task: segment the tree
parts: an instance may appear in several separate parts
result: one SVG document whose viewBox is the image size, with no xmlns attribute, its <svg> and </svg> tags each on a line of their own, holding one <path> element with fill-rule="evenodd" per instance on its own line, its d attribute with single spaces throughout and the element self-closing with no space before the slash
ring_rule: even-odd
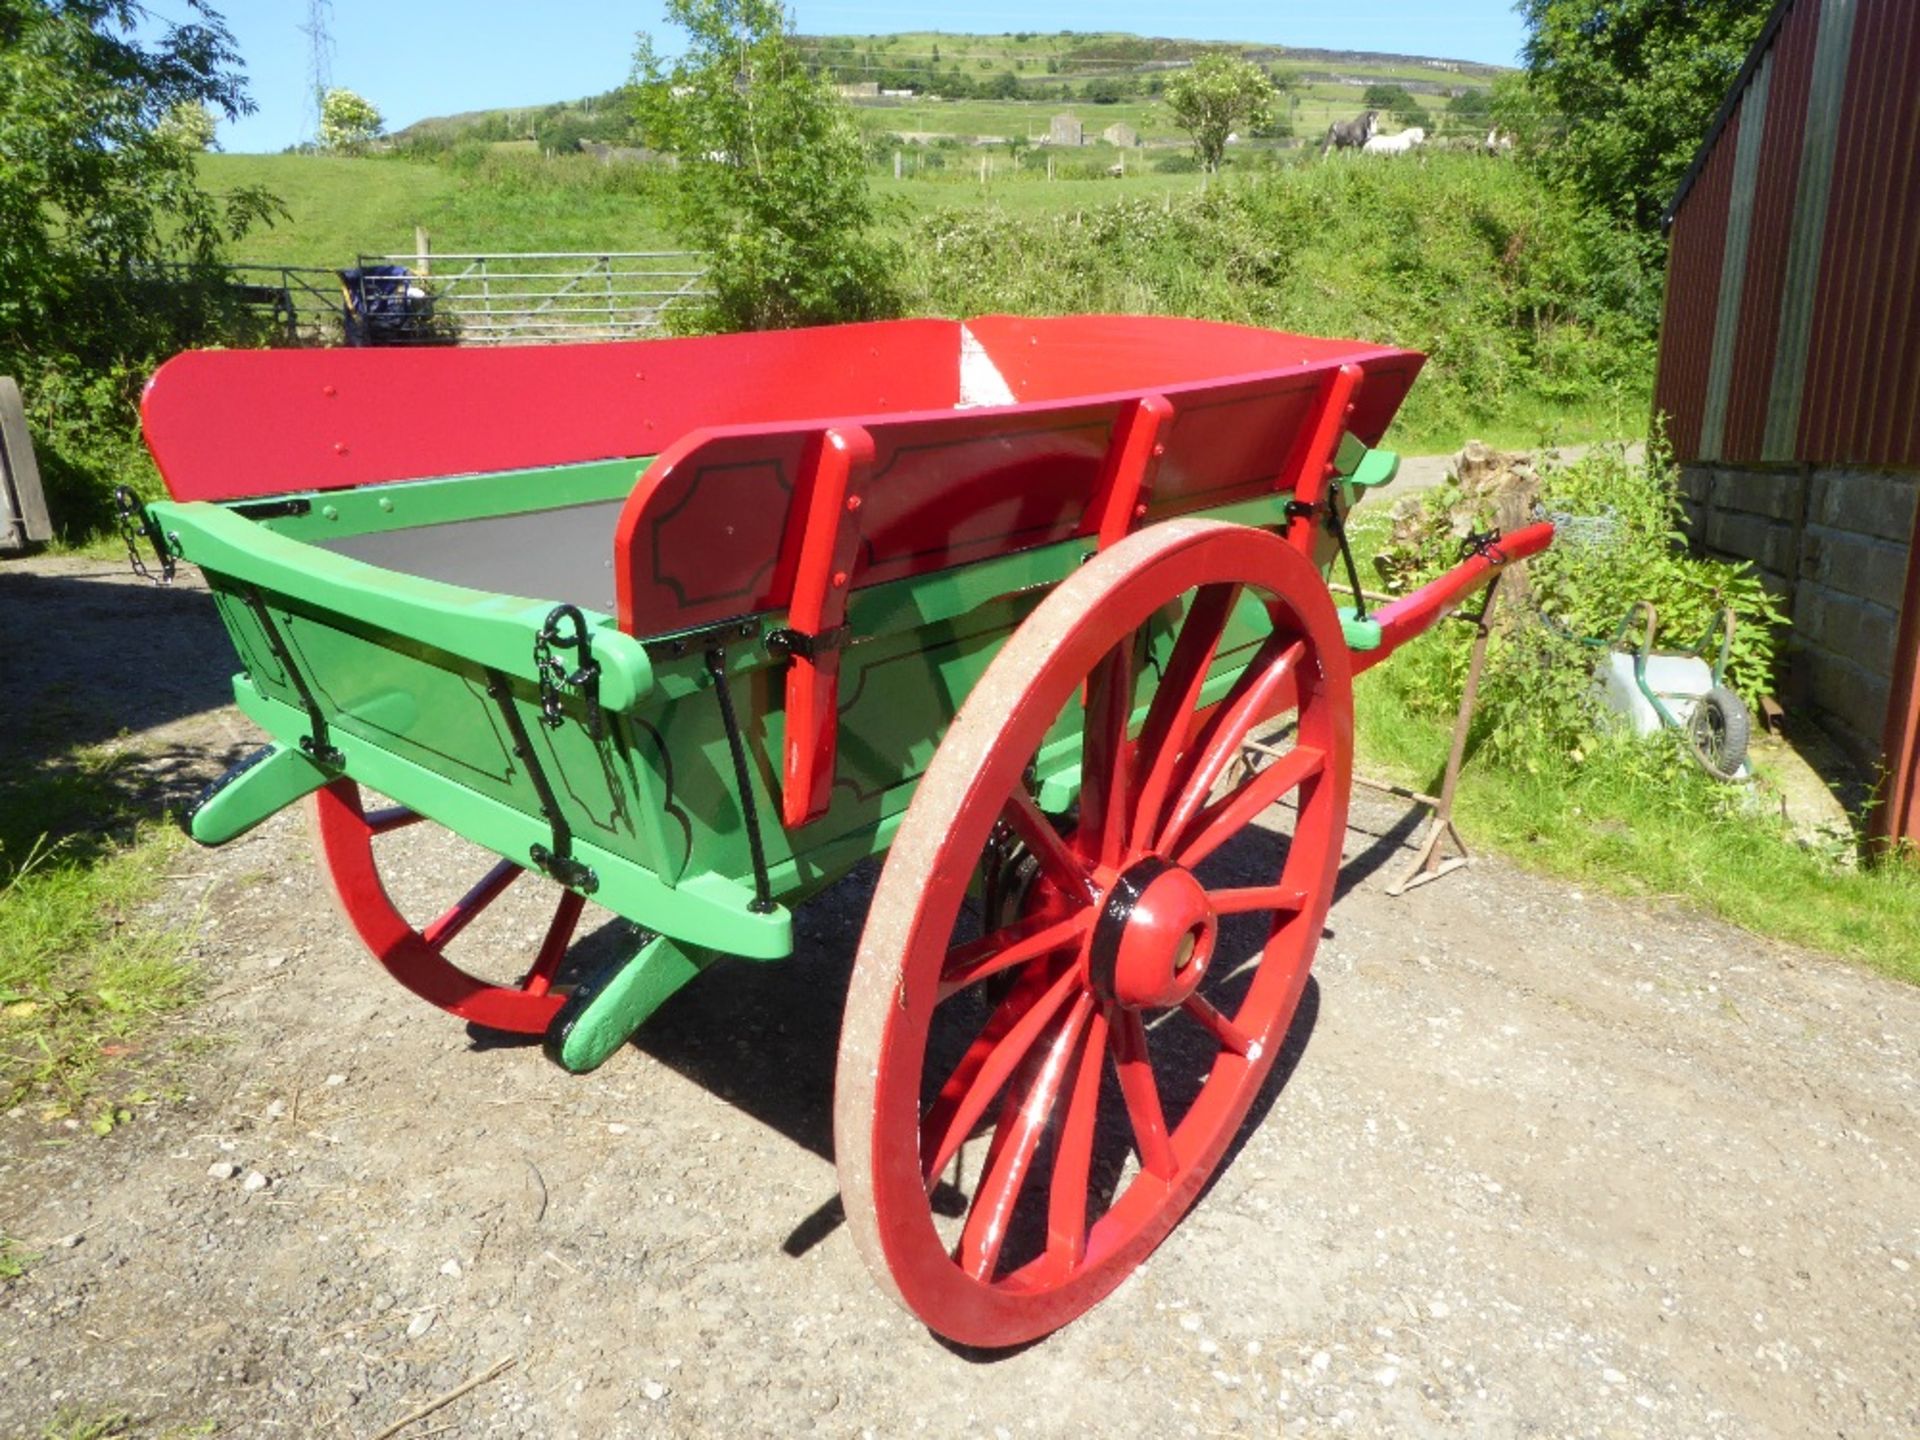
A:
<svg viewBox="0 0 1920 1440">
<path fill-rule="evenodd" d="M 1363 96 L 1366 108 L 1387 113 L 1404 127 L 1415 126 L 1430 128 L 1432 124 L 1431 116 L 1404 86 L 1396 83 L 1375 82 L 1367 86 Z"/>
<path fill-rule="evenodd" d="M 182 101 L 174 106 L 158 127 L 162 133 L 192 151 L 204 151 L 214 148 L 216 135 L 216 120 L 205 104 L 195 101 Z"/>
<path fill-rule="evenodd" d="M 708 329 L 763 329 L 876 318 L 896 310 L 891 250 L 877 237 L 862 145 L 846 108 L 825 83 L 809 74 L 788 33 L 783 8 L 772 0 L 666 0 L 668 20 L 687 33 L 686 53 L 669 64 L 643 35 L 636 55 L 637 111 L 650 144 L 677 154 L 670 190 L 671 217 L 685 242 L 707 254 L 710 299 L 680 319 Z"/>
<path fill-rule="evenodd" d="M 180 120 L 196 106 L 236 118 L 251 111 L 229 33 L 218 15 L 198 0 L 185 0 L 188 21 L 158 24 L 134 0 L 0 0 L 0 244 L 0 374 L 33 369 L 28 357 L 63 353 L 89 368 L 145 357 L 174 337 L 175 303 L 188 304 L 188 293 L 153 289 L 166 267 L 211 272 L 227 244 L 278 212 L 272 197 L 255 187 L 216 197 L 202 189 L 195 160 L 200 133 Z"/>
<path fill-rule="evenodd" d="M 1199 57 L 1190 68 L 1169 80 L 1164 91 L 1176 124 L 1190 134 L 1197 159 L 1207 171 L 1217 171 L 1229 135 L 1241 127 L 1250 131 L 1268 124 L 1277 95 L 1268 76 L 1257 66 L 1236 57 L 1216 54 Z"/>
<path fill-rule="evenodd" d="M 1445 109 L 1449 116 L 1469 125 L 1477 125 L 1488 120 L 1492 109 L 1491 95 L 1487 89 L 1474 88 L 1465 90 L 1449 99 Z"/>
<path fill-rule="evenodd" d="M 226 246 L 278 212 L 277 202 L 256 186 L 217 197 L 202 188 L 197 164 L 199 133 L 180 120 L 198 106 L 235 118 L 251 110 L 230 35 L 219 15 L 197 0 L 183 0 L 181 22 L 160 22 L 131 0 L 0 0 L 0 371 L 21 378 L 51 507 L 63 535 L 83 535 L 107 520 L 113 483 L 141 483 L 132 404 L 149 367 L 171 350 L 223 336 L 230 290 L 219 264 Z"/>
<path fill-rule="evenodd" d="M 383 132 L 384 119 L 376 107 L 352 90 L 336 87 L 326 91 L 322 100 L 319 138 L 323 148 L 351 153 L 363 150 Z"/>
<path fill-rule="evenodd" d="M 1515 134 L 1551 178 L 1564 183 L 1604 214 L 1652 233 L 1774 3 L 1766 0 L 1520 0 L 1519 8 L 1529 31 L 1524 82 L 1496 87 L 1493 112 L 1501 127 Z"/>
</svg>

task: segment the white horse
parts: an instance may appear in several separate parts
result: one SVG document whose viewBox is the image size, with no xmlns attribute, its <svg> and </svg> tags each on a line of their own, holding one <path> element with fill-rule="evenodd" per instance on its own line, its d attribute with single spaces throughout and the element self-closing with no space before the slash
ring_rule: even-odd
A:
<svg viewBox="0 0 1920 1440">
<path fill-rule="evenodd" d="M 1422 127 L 1413 127 L 1391 136 L 1375 136 L 1366 141 L 1362 152 L 1372 154 L 1406 154 L 1426 141 L 1426 133 Z"/>
</svg>

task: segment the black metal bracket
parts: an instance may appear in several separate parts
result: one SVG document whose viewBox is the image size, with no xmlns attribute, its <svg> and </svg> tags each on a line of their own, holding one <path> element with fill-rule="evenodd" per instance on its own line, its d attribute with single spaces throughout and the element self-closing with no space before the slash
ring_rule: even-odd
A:
<svg viewBox="0 0 1920 1440">
<path fill-rule="evenodd" d="M 558 728 L 566 720 L 561 701 L 561 690 L 574 689 L 582 695 L 586 710 L 586 728 L 590 738 L 597 742 L 604 737 L 604 720 L 599 698 L 600 667 L 591 654 L 591 643 L 587 624 L 580 610 L 571 604 L 559 604 L 548 615 L 534 642 L 533 655 L 541 708 L 541 723 L 549 729 Z M 571 671 L 552 654 L 556 648 L 575 651 L 577 663 Z"/>
<path fill-rule="evenodd" d="M 1502 532 L 1499 526 L 1487 531 L 1470 533 L 1461 541 L 1458 558 L 1462 561 L 1484 556 L 1495 566 L 1504 566 L 1509 559 L 1500 547 Z"/>
<path fill-rule="evenodd" d="M 497 670 L 486 670 L 488 695 L 493 699 L 508 730 L 514 755 L 525 766 L 552 838 L 552 846 L 536 843 L 528 850 L 533 865 L 563 885 L 590 894 L 598 888 L 597 873 L 571 855 L 572 834 L 536 752 L 531 737 L 519 713 L 508 678 Z"/>
<path fill-rule="evenodd" d="M 298 517 L 311 513 L 313 503 L 307 498 L 301 497 L 238 503 L 229 507 L 232 512 L 246 518 L 258 521 L 268 519 Z"/>
<path fill-rule="evenodd" d="M 851 626 L 845 623 L 817 634 L 810 634 L 789 628 L 777 628 L 767 633 L 764 643 L 768 651 L 777 657 L 788 658 L 796 655 L 811 660 L 825 654 L 840 651 L 849 643 L 852 633 Z"/>
<path fill-rule="evenodd" d="M 279 629 L 273 620 L 260 591 L 254 587 L 246 587 L 244 594 L 273 654 L 288 682 L 296 692 L 309 720 L 309 734 L 300 738 L 300 749 L 319 764 L 337 768 L 344 763 L 344 756 L 331 743 L 325 714 Z"/>
<path fill-rule="evenodd" d="M 160 584 L 171 584 L 175 575 L 175 560 L 157 523 L 127 486 L 119 486 L 114 490 L 121 534 L 126 546 L 131 570 L 139 577 Z M 156 577 L 141 559 L 138 546 L 142 537 L 153 547 L 162 573 Z"/>
<path fill-rule="evenodd" d="M 1337 498 L 1340 492 L 1337 485 L 1329 493 L 1327 504 L 1327 526 L 1337 543 L 1354 597 L 1355 621 L 1365 621 L 1368 617 L 1364 592 L 1353 555 L 1345 523 L 1345 517 Z"/>
<path fill-rule="evenodd" d="M 651 660 L 676 659 L 738 641 L 755 639 L 760 633 L 759 621 L 751 618 L 737 617 L 680 633 L 644 642 L 645 650 Z"/>
<path fill-rule="evenodd" d="M 751 774 L 742 735 L 726 678 L 724 648 L 715 643 L 705 653 L 705 666 L 711 679 L 732 759 L 754 876 L 755 897 L 748 908 L 755 914 L 771 913 L 774 908 L 757 806 L 751 783 Z"/>
</svg>

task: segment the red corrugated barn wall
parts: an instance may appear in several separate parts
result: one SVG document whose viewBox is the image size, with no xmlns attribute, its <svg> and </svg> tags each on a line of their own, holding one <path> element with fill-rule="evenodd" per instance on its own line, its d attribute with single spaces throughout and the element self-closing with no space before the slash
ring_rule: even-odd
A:
<svg viewBox="0 0 1920 1440">
<path fill-rule="evenodd" d="M 1832 619 L 1814 594 L 1805 605 L 1813 621 L 1847 633 L 1833 643 L 1872 649 L 1858 634 L 1898 613 L 1882 752 L 1887 784 L 1876 819 L 1882 833 L 1920 841 L 1920 517 L 1912 514 L 1920 467 L 1920 0 L 1780 0 L 1669 214 L 1671 249 L 1656 402 L 1690 483 L 1690 511 L 1710 548 L 1749 555 L 1793 597 L 1802 581 L 1818 586 L 1849 566 L 1872 569 L 1871 583 L 1835 595 L 1844 604 Z"/>
</svg>

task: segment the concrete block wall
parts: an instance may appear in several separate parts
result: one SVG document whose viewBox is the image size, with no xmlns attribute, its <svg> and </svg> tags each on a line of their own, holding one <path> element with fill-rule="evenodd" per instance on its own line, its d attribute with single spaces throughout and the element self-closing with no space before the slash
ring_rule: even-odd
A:
<svg viewBox="0 0 1920 1440">
<path fill-rule="evenodd" d="M 1899 613 L 1920 500 L 1920 472 L 1831 467 L 1694 464 L 1682 467 L 1682 502 L 1689 538 L 1704 554 L 1752 562 L 1794 621 L 1788 652 L 1789 671 L 1783 691 L 1790 704 L 1810 710 L 1864 768 L 1878 765 L 1900 624 Z"/>
</svg>

